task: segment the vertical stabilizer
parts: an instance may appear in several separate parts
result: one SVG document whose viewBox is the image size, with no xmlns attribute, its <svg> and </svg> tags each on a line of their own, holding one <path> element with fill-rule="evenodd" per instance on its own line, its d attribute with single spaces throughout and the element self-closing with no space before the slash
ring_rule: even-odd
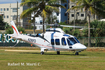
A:
<svg viewBox="0 0 105 70">
<path fill-rule="evenodd" d="M 13 29 L 13 31 L 15 35 L 19 35 L 20 34 L 14 22 L 12 21 L 11 20 L 11 25 Z"/>
</svg>

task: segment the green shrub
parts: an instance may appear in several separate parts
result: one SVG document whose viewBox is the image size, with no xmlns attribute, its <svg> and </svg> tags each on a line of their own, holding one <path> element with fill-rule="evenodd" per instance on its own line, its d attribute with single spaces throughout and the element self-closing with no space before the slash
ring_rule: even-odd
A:
<svg viewBox="0 0 105 70">
<path fill-rule="evenodd" d="M 13 30 L 12 27 L 10 27 L 6 29 L 6 34 L 13 34 Z M 17 28 L 19 32 L 22 31 L 22 33 L 26 33 L 24 28 L 20 27 L 17 27 Z"/>
<path fill-rule="evenodd" d="M 77 37 L 81 37 L 81 33 L 80 33 L 79 29 L 70 28 L 66 27 L 68 28 L 63 28 L 64 32 L 67 34 L 69 34 Z"/>
</svg>

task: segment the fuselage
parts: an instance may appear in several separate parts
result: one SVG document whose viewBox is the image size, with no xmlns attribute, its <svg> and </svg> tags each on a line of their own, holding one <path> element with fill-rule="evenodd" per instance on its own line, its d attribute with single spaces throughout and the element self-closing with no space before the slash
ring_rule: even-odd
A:
<svg viewBox="0 0 105 70">
<path fill-rule="evenodd" d="M 86 48 L 86 46 L 85 46 L 78 41 L 76 37 L 72 36 L 73 35 L 66 34 L 59 28 L 53 29 L 55 28 L 51 28 L 47 30 L 46 31 L 44 34 L 38 34 L 35 36 L 22 35 L 18 36 L 21 37 L 22 40 L 29 43 L 33 44 L 41 48 L 43 48 L 49 50 L 59 51 L 64 50 L 79 51 L 85 50 Z M 41 36 L 45 35 L 44 36 L 44 37 Z"/>
</svg>

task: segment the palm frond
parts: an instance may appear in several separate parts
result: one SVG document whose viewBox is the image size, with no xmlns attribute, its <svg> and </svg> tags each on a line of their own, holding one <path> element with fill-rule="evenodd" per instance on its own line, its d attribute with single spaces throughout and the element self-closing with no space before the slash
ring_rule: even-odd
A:
<svg viewBox="0 0 105 70">
<path fill-rule="evenodd" d="M 75 2 L 77 0 L 70 0 L 71 2 Z"/>
<path fill-rule="evenodd" d="M 83 0 L 88 4 L 90 4 L 91 0 Z"/>
<path fill-rule="evenodd" d="M 95 14 L 95 9 L 93 7 L 89 7 L 89 9 L 91 13 L 91 14 Z"/>
<path fill-rule="evenodd" d="M 67 8 L 63 6 L 58 4 L 52 4 L 49 6 L 58 7 L 65 8 L 65 9 Z"/>
<path fill-rule="evenodd" d="M 100 9 L 96 8 L 94 8 L 95 10 L 95 14 L 96 12 L 97 16 L 103 16 L 101 17 L 105 18 L 105 10 Z"/>
<path fill-rule="evenodd" d="M 32 7 L 34 8 L 30 8 L 26 10 L 25 10 L 22 12 L 20 17 L 21 19 L 26 17 L 32 13 L 34 11 L 38 9 L 38 7 Z"/>
<path fill-rule="evenodd" d="M 48 3 L 48 4 L 52 4 L 59 3 L 59 0 L 49 0 Z"/>
<path fill-rule="evenodd" d="M 29 3 L 33 4 L 31 3 L 38 4 L 39 2 L 39 0 L 26 0 L 19 5 L 21 6 L 28 5 Z"/>
<path fill-rule="evenodd" d="M 67 2 L 66 0 L 49 0 L 48 3 L 49 4 L 59 4 L 60 2 L 64 3 L 68 3 Z"/>
<path fill-rule="evenodd" d="M 71 9 L 70 8 L 65 12 L 68 13 Z"/>
<path fill-rule="evenodd" d="M 45 8 L 46 10 L 50 10 L 53 11 L 53 10 L 57 12 L 59 12 L 59 9 L 57 7 L 49 6 L 51 5 L 46 5 Z"/>
<path fill-rule="evenodd" d="M 76 3 L 76 5 L 81 5 L 83 2 L 83 0 L 78 0 Z"/>
<path fill-rule="evenodd" d="M 69 8 L 66 12 L 66 13 L 70 11 L 71 10 L 75 10 L 73 9 L 78 10 L 81 8 L 83 8 L 82 4 L 81 6 L 75 6 L 71 8 Z"/>
<path fill-rule="evenodd" d="M 47 14 L 47 13 L 44 8 L 43 11 L 41 13 L 43 18 L 45 19 Z"/>
<path fill-rule="evenodd" d="M 67 3 L 67 0 L 61 0 L 62 3 Z"/>
</svg>

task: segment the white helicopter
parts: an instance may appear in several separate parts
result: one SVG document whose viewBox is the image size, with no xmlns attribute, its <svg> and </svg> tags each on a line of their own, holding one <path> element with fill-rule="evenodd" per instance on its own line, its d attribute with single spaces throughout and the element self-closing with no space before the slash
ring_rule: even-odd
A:
<svg viewBox="0 0 105 70">
<path fill-rule="evenodd" d="M 51 28 L 47 29 L 45 33 L 43 34 L 38 34 L 34 36 L 31 36 L 20 34 L 18 30 L 17 31 L 17 27 L 16 27 L 14 22 L 12 20 L 11 24 L 14 32 L 13 34 L 8 34 L 8 36 L 10 36 L 15 39 L 21 40 L 34 45 L 39 47 L 41 49 L 41 53 L 43 56 L 45 49 L 47 51 L 48 50 L 52 50 L 57 51 L 57 54 L 60 54 L 60 51 L 76 51 L 75 55 L 79 55 L 79 51 L 80 52 L 84 50 L 88 48 L 87 47 L 79 42 L 76 37 L 73 36 L 68 34 L 65 34 L 63 30 L 59 28 Z M 44 34 L 44 38 L 43 36 Z"/>
</svg>

